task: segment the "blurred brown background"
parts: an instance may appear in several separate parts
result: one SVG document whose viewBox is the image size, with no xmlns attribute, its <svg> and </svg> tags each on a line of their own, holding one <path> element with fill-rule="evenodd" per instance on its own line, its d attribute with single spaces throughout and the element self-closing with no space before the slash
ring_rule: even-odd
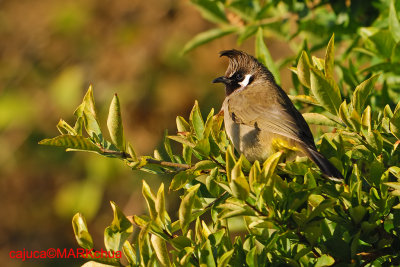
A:
<svg viewBox="0 0 400 267">
<path fill-rule="evenodd" d="M 132 171 L 120 161 L 107 159 L 90 153 L 66 153 L 62 149 L 40 146 L 36 143 L 41 139 L 57 136 L 56 125 L 60 117 L 73 124 L 73 111 L 79 104 L 90 83 L 94 85 L 94 93 L 101 123 L 105 126 L 108 106 L 114 93 L 118 93 L 121 101 L 126 136 L 140 155 L 151 154 L 162 136 L 165 129 L 175 133 L 175 116 L 180 115 L 187 117 L 195 99 L 199 100 L 202 111 L 207 114 L 212 106 L 218 111 L 225 95 L 221 86 L 211 84 L 212 79 L 223 74 L 227 62 L 218 58 L 218 51 L 236 47 L 235 38 L 229 36 L 201 47 L 183 56 L 180 54 L 184 44 L 196 34 L 211 27 L 187 0 L 122 0 L 118 1 L 72 0 L 56 1 L 0 0 L 0 194 L 1 202 L 0 237 L 0 258 L 3 266 L 77 266 L 84 261 L 76 260 L 31 260 L 24 262 L 9 257 L 10 250 L 45 250 L 49 248 L 77 248 L 70 222 L 73 214 L 79 211 L 85 215 L 97 249 L 103 248 L 103 230 L 112 220 L 112 212 L 108 201 L 113 200 L 129 215 L 145 213 L 140 191 L 142 178 L 146 180 L 155 190 L 162 180 L 169 187 L 169 179 Z M 288 47 L 282 42 L 269 40 L 267 44 L 274 59 L 283 58 L 288 52 Z M 239 48 L 253 53 L 253 44 L 251 39 Z M 287 79 L 282 79 L 284 88 L 289 86 Z"/>
</svg>

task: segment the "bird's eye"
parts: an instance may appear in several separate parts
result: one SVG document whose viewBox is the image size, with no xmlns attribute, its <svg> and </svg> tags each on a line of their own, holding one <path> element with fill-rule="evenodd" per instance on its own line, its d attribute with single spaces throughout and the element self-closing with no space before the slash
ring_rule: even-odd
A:
<svg viewBox="0 0 400 267">
<path fill-rule="evenodd" d="M 243 77 L 242 73 L 238 72 L 233 75 L 233 79 L 238 82 L 242 81 L 244 79 L 244 75 Z"/>
</svg>

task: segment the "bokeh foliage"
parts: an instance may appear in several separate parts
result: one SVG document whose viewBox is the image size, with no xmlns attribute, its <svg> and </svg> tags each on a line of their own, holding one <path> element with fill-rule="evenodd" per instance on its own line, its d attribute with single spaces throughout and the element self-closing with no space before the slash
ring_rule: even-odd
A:
<svg viewBox="0 0 400 267">
<path fill-rule="evenodd" d="M 212 110 L 204 117 L 196 101 L 188 119 L 178 116 L 176 135 L 165 135 L 163 151 L 155 150 L 153 156 L 138 156 L 123 134 L 120 103 L 116 94 L 111 103 L 107 122 L 108 134 L 102 133 L 91 87 L 88 91 L 81 105 L 75 111 L 76 121 L 73 127 L 61 120 L 57 126 L 62 135 L 51 139 L 42 140 L 42 144 L 61 146 L 71 150 L 83 150 L 121 159 L 131 168 L 158 174 L 174 173 L 168 189 L 181 191 L 182 199 L 177 214 L 167 213 L 163 183 L 155 194 L 144 180 L 142 192 L 148 207 L 149 215 L 125 216 L 113 202 L 114 220 L 105 231 L 105 245 L 108 250 L 123 250 L 128 264 L 132 266 L 265 266 L 286 264 L 296 266 L 362 265 L 385 266 L 400 264 L 400 201 L 400 167 L 399 163 L 400 119 L 399 83 L 400 79 L 400 30 L 398 1 L 320 1 L 316 4 L 312 1 L 223 1 L 197 0 L 192 2 L 216 27 L 195 37 L 185 47 L 184 52 L 227 34 L 237 33 L 239 44 L 254 35 L 256 56 L 279 78 L 279 68 L 291 64 L 293 86 L 291 99 L 307 112 L 303 113 L 308 123 L 316 125 L 327 133 L 317 136 L 319 149 L 344 175 L 345 179 L 341 184 L 325 179 L 309 159 L 299 157 L 293 162 L 284 162 L 285 151 L 279 151 L 263 162 L 250 163 L 241 155 L 235 155 L 223 128 L 223 117 Z M 275 64 L 272 60 L 263 37 L 272 35 L 280 36 L 297 48 L 298 54 Z M 78 243 L 85 248 L 94 248 L 82 214 L 77 214 L 72 221 Z M 128 239 L 132 232 L 132 223 L 142 229 L 133 243 Z M 170 141 L 181 143 L 182 150 L 174 154 Z M 321 46 L 326 46 L 323 58 L 314 55 Z M 246 233 L 234 237 L 232 231 L 236 226 Z M 103 263 L 119 265 L 118 259 Z M 290 21 L 295 13 L 298 18 Z"/>
</svg>

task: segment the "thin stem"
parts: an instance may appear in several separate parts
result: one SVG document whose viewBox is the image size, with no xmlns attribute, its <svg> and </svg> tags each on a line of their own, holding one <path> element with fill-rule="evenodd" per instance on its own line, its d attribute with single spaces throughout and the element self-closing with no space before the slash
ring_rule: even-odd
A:
<svg viewBox="0 0 400 267">
<path fill-rule="evenodd" d="M 247 201 L 244 202 L 259 215 L 262 216 L 268 217 L 268 215 L 263 213 L 263 212 L 258 209 L 258 208 Z"/>
<path fill-rule="evenodd" d="M 148 163 L 161 165 L 162 166 L 174 167 L 184 169 L 190 169 L 191 167 L 190 165 L 186 164 L 177 163 L 171 162 L 162 161 L 149 158 L 146 159 L 146 160 Z"/>
</svg>

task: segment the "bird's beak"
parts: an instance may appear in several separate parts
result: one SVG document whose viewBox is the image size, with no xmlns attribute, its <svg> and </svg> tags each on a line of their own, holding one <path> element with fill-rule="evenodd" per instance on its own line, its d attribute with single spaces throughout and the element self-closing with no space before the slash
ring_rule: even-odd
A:
<svg viewBox="0 0 400 267">
<path fill-rule="evenodd" d="M 222 77 L 219 77 L 213 80 L 212 82 L 215 83 L 221 83 L 228 84 L 232 81 L 224 76 L 220 76 Z"/>
</svg>

